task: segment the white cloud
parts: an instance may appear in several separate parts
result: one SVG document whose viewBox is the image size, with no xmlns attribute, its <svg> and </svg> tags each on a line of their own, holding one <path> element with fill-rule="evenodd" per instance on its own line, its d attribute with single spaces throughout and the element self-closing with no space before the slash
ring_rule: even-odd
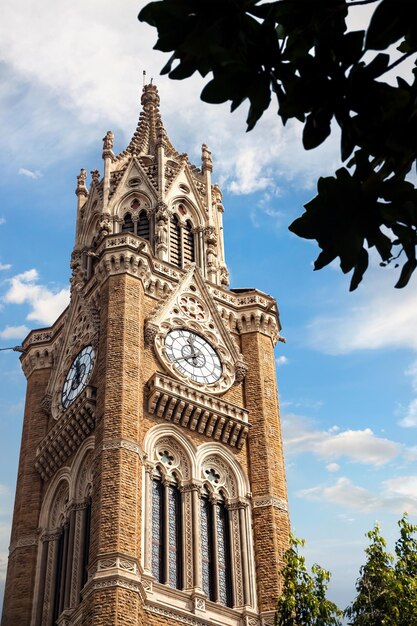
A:
<svg viewBox="0 0 417 626">
<path fill-rule="evenodd" d="M 411 382 L 413 390 L 417 392 L 417 360 L 411 363 L 409 367 L 405 370 L 405 374 L 409 377 L 411 378 Z"/>
<path fill-rule="evenodd" d="M 389 268 L 384 269 L 371 267 L 368 271 L 364 287 L 351 294 L 342 294 L 340 298 L 334 298 L 334 294 L 330 295 L 332 299 L 327 309 L 333 309 L 333 313 L 319 316 L 312 320 L 308 328 L 308 339 L 312 347 L 329 354 L 345 354 L 356 350 L 390 348 L 408 348 L 417 349 L 417 334 L 415 330 L 417 326 L 417 276 L 413 277 L 406 289 L 393 289 L 397 275 L 396 270 Z M 343 290 L 347 286 L 343 283 Z"/>
<path fill-rule="evenodd" d="M 400 515 L 406 511 L 412 515 L 417 514 L 417 498 L 416 494 L 417 476 L 401 476 L 382 482 L 383 490 L 377 495 L 364 488 L 356 485 L 346 477 L 339 477 L 333 485 L 321 485 L 301 490 L 296 495 L 303 498 L 328 502 L 350 509 L 367 512 L 379 509 L 387 510 Z"/>
<path fill-rule="evenodd" d="M 17 174 L 36 180 L 43 176 L 42 175 L 38 170 L 34 171 L 24 168 L 20 167 Z"/>
<path fill-rule="evenodd" d="M 63 289 L 57 292 L 52 291 L 47 287 L 38 283 L 38 273 L 36 269 L 32 269 L 12 277 L 9 281 L 10 286 L 4 297 L 4 302 L 16 304 L 28 304 L 32 307 L 27 316 L 27 320 L 34 320 L 43 324 L 48 325 L 54 322 L 56 318 L 60 315 L 69 302 L 69 288 Z"/>
<path fill-rule="evenodd" d="M 322 485 L 297 491 L 297 496 L 313 500 L 322 500 L 362 511 L 369 511 L 377 509 L 381 504 L 379 498 L 366 489 L 353 484 L 351 480 L 345 477 L 339 477 L 334 485 L 324 486 Z"/>
<path fill-rule="evenodd" d="M 287 452 L 292 453 L 311 452 L 321 459 L 330 461 L 344 456 L 353 462 L 377 466 L 382 466 L 397 457 L 403 450 L 399 443 L 375 435 L 371 429 L 339 431 L 339 427 L 334 427 L 326 431 L 314 430 L 308 421 L 296 415 L 287 415 L 283 420 L 283 435 Z"/>
<path fill-rule="evenodd" d="M 6 219 L 4 217 L 0 217 L 0 225 L 2 225 L 6 223 Z"/>
<path fill-rule="evenodd" d="M 284 365 L 288 363 L 288 359 L 283 354 L 275 359 L 276 365 L 279 366 Z"/>
<path fill-rule="evenodd" d="M 333 462 L 326 465 L 326 470 L 331 473 L 334 473 L 340 470 L 340 465 L 334 462 Z"/>
<path fill-rule="evenodd" d="M 388 490 L 394 493 L 398 493 L 404 496 L 409 496 L 417 500 L 417 476 L 397 476 L 397 478 L 391 478 L 383 483 Z"/>
<path fill-rule="evenodd" d="M 339 144 L 337 132 L 318 150 L 306 152 L 301 145 L 301 124 L 289 122 L 284 130 L 277 114 L 277 104 L 273 97 L 271 106 L 253 131 L 246 133 L 247 102 L 231 115 L 228 104 L 214 106 L 201 102 L 199 97 L 202 87 L 207 80 L 196 75 L 184 81 L 173 81 L 158 75 L 169 56 L 152 50 L 157 37 L 156 29 L 137 21 L 138 3 L 134 0 L 125 0 L 121 6 L 96 0 L 62 0 L 58 12 L 54 0 L 43 0 L 41 12 L 34 3 L 23 0 L 23 6 L 5 2 L 0 27 L 0 53 L 7 76 L 7 89 L 0 90 L 0 100 L 7 116 L 6 153 L 15 155 L 15 164 L 23 152 L 34 173 L 64 155 L 72 153 L 80 143 L 86 147 L 111 128 L 116 131 L 116 145 L 123 149 L 132 133 L 139 110 L 140 81 L 134 78 L 143 67 L 147 70 L 147 81 L 153 76 L 161 94 L 161 108 L 169 136 L 180 151 L 193 146 L 191 159 L 199 158 L 202 141 L 206 142 L 213 151 L 215 159 L 215 177 L 234 193 L 240 194 L 263 190 L 276 191 L 277 177 L 291 182 L 301 173 L 297 186 L 311 187 L 320 175 L 332 170 L 338 162 Z M 193 106 L 184 106 L 184 102 L 193 102 Z"/>
<path fill-rule="evenodd" d="M 406 428 L 413 427 L 417 427 L 417 397 L 409 403 L 405 416 L 400 420 L 399 425 Z"/>
<path fill-rule="evenodd" d="M 0 271 L 5 271 L 11 269 L 12 265 L 10 264 L 4 264 L 0 262 Z"/>
<path fill-rule="evenodd" d="M 29 331 L 28 327 L 24 325 L 18 326 L 6 326 L 0 333 L 0 339 L 21 339 L 27 335 Z"/>
</svg>

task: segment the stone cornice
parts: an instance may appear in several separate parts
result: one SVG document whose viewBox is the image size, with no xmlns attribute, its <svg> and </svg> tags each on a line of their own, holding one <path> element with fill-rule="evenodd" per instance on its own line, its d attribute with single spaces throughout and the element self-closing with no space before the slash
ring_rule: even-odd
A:
<svg viewBox="0 0 417 626">
<path fill-rule="evenodd" d="M 250 426 L 248 419 L 248 411 L 237 406 L 205 393 L 197 391 L 162 374 L 157 373 L 147 382 L 147 393 L 146 406 L 149 414 L 166 420 L 202 434 L 213 439 L 237 448 L 241 449 L 246 439 Z"/>
<path fill-rule="evenodd" d="M 38 471 L 44 480 L 52 476 L 79 447 L 84 439 L 90 435 L 95 425 L 95 391 L 93 387 L 88 386 L 80 396 L 73 402 L 65 413 L 50 430 L 38 447 L 35 462 L 35 466 Z"/>
</svg>

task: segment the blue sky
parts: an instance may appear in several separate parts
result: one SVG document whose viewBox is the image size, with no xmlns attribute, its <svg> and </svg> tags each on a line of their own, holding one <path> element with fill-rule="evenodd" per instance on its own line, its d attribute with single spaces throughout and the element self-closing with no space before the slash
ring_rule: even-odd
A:
<svg viewBox="0 0 417 626">
<path fill-rule="evenodd" d="M 115 132 L 115 150 L 125 148 L 137 124 L 143 70 L 156 81 L 160 92 L 163 119 L 172 143 L 198 165 L 203 141 L 212 149 L 215 165 L 213 179 L 221 184 L 225 208 L 224 223 L 226 253 L 232 287 L 255 287 L 277 297 L 286 344 L 275 349 L 285 445 L 291 518 L 294 532 L 307 540 L 306 552 L 310 563 L 317 562 L 332 571 L 331 597 L 343 607 L 353 599 L 355 582 L 366 542 L 364 535 L 378 519 L 391 546 L 397 534 L 396 522 L 405 510 L 417 521 L 417 277 L 413 278 L 406 290 L 394 290 L 396 270 L 379 268 L 375 257 L 362 285 L 353 295 L 348 293 L 349 278 L 342 275 L 336 264 L 317 273 L 311 268 L 318 251 L 313 243 L 300 240 L 287 231 L 288 224 L 302 211 L 302 205 L 314 196 L 317 176 L 331 174 L 338 165 L 338 138 L 335 134 L 319 149 L 307 154 L 301 149 L 300 128 L 292 124 L 283 130 L 273 106 L 251 133 L 245 134 L 245 107 L 231 115 L 227 106 L 208 106 L 198 100 L 203 82 L 198 77 L 177 83 L 158 76 L 165 56 L 151 50 L 156 37 L 153 30 L 135 20 L 142 3 L 131 0 L 103 5 L 101 1 L 62 0 L 59 4 L 46 0 L 41 4 L 25 0 L 17 4 L 4 0 L 0 30 L 0 106 L 2 125 L 0 231 L 0 347 L 18 345 L 29 329 L 49 325 L 67 304 L 70 255 L 74 241 L 76 176 L 82 167 L 102 170 L 101 139 L 110 128 Z M 0 586 L 4 583 L 22 420 L 25 382 L 16 353 L 0 351 Z M 351 23 L 358 28 L 364 12 L 357 6 Z"/>
</svg>

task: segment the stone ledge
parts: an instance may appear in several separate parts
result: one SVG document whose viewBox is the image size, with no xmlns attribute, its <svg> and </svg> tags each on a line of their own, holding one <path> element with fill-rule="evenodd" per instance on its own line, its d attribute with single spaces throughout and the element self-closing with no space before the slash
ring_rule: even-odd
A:
<svg viewBox="0 0 417 626">
<path fill-rule="evenodd" d="M 202 392 L 194 390 L 160 373 L 156 373 L 147 383 L 147 409 L 150 415 L 156 416 L 199 433 L 236 448 L 241 449 L 249 432 L 248 411 L 237 406 Z"/>
<path fill-rule="evenodd" d="M 73 402 L 64 414 L 48 433 L 38 447 L 35 462 L 35 467 L 45 481 L 54 474 L 79 447 L 84 440 L 88 437 L 95 427 L 95 388 L 87 386 L 80 396 Z"/>
</svg>

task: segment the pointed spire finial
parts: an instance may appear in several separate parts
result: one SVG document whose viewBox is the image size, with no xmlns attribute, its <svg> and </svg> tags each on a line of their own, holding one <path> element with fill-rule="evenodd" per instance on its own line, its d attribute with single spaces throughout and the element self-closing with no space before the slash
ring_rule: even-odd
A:
<svg viewBox="0 0 417 626">
<path fill-rule="evenodd" d="M 152 82 L 143 87 L 142 95 L 141 99 L 141 103 L 144 108 L 148 106 L 159 108 L 160 100 L 157 88 Z"/>
<path fill-rule="evenodd" d="M 213 168 L 213 163 L 211 155 L 211 153 L 208 148 L 206 144 L 202 144 L 202 170 L 203 172 L 207 171 L 212 172 Z"/>
</svg>

